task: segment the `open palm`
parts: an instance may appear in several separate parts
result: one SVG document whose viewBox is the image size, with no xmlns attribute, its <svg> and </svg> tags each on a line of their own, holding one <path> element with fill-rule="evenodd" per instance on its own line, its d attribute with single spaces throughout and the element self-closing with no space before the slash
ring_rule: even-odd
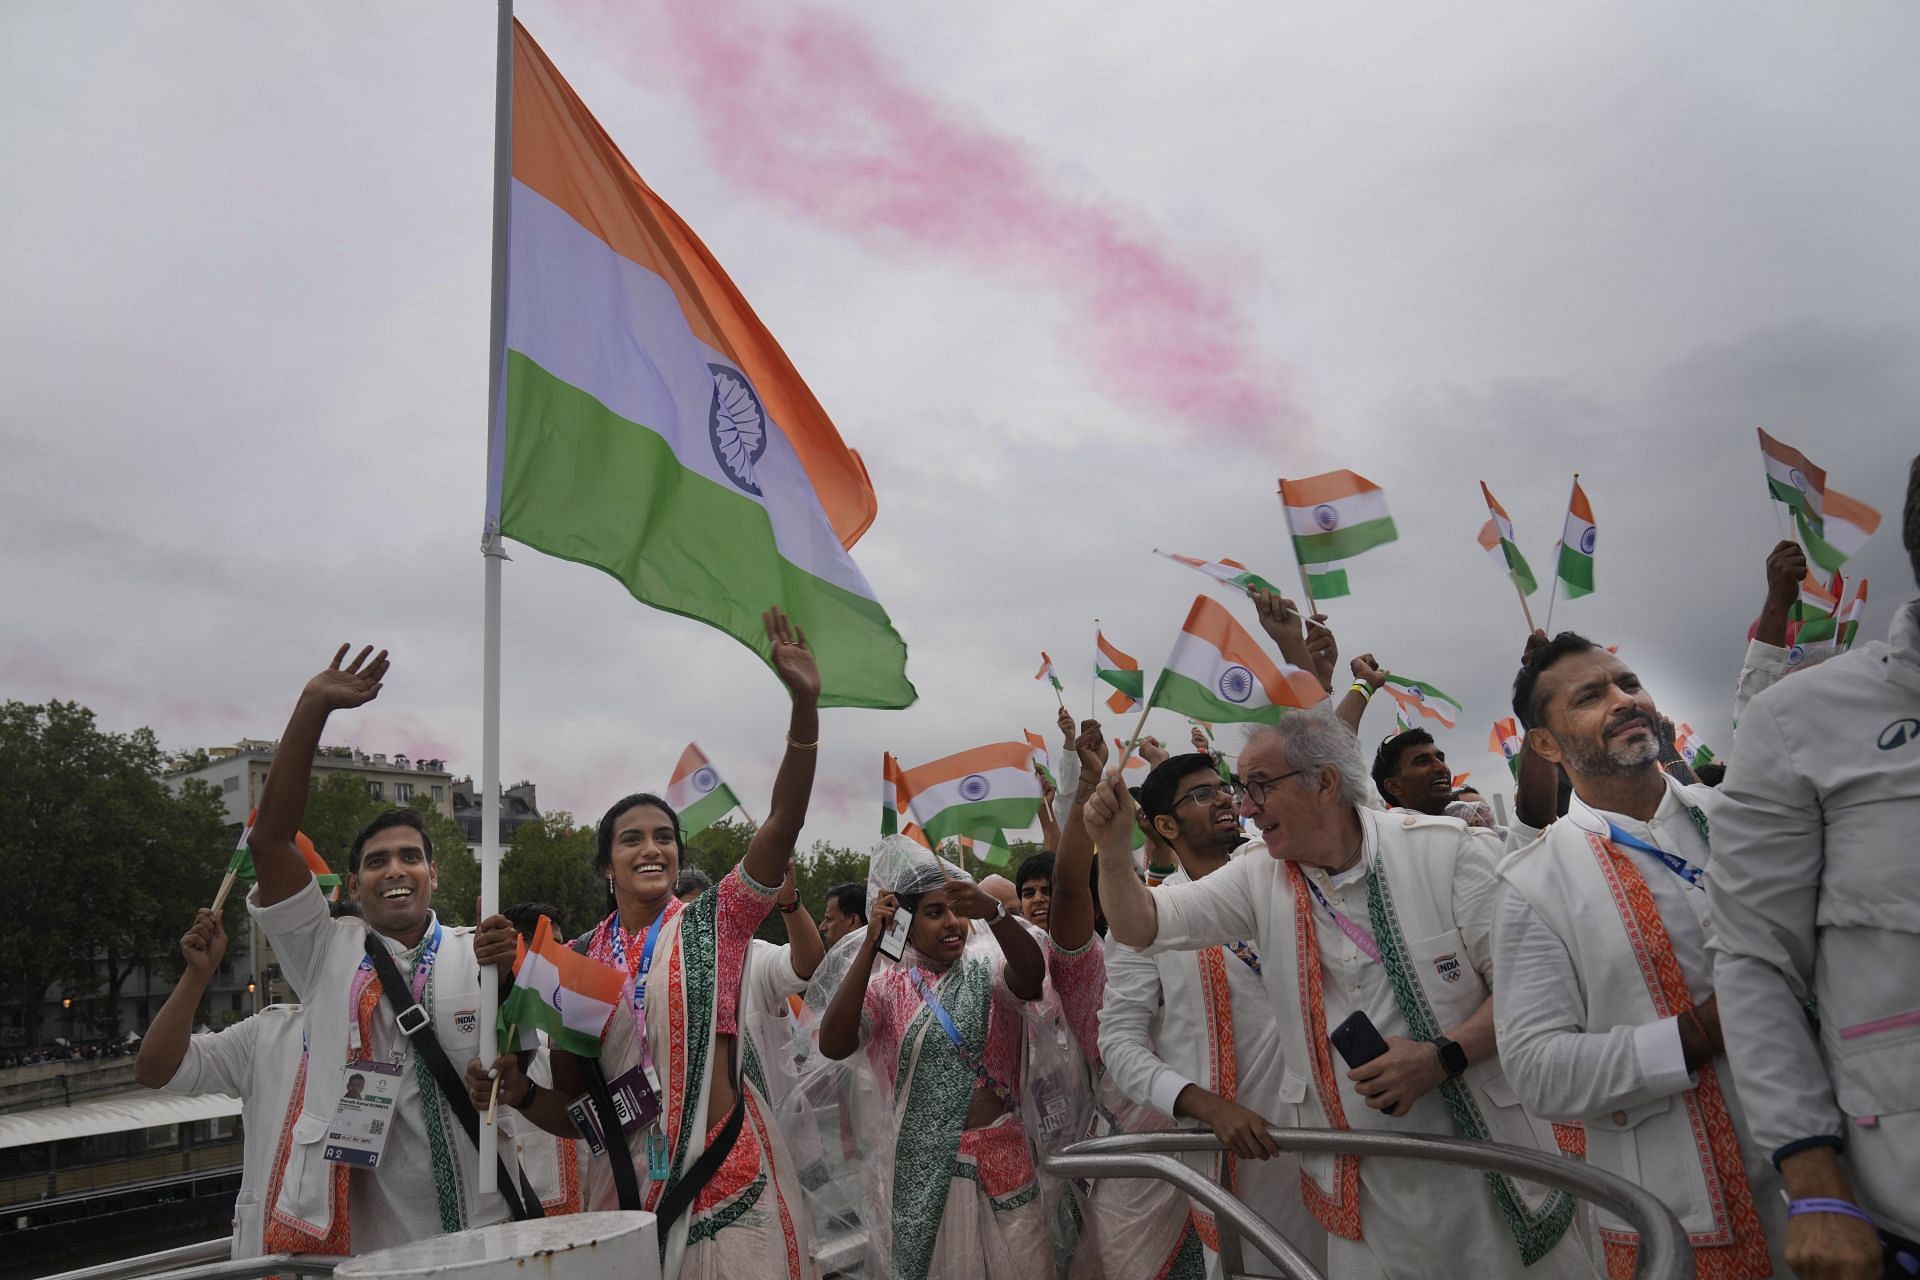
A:
<svg viewBox="0 0 1920 1280">
<path fill-rule="evenodd" d="M 821 687 L 819 671 L 802 630 L 776 606 L 763 614 L 763 621 L 772 649 L 771 659 L 776 674 L 797 701 L 817 701 Z"/>
<path fill-rule="evenodd" d="M 305 695 L 319 701 L 329 710 L 354 708 L 370 702 L 378 695 L 390 664 L 384 648 L 375 655 L 370 646 L 365 646 L 351 662 L 344 664 L 351 645 L 341 645 L 328 668 L 315 675 L 306 685 Z"/>
</svg>

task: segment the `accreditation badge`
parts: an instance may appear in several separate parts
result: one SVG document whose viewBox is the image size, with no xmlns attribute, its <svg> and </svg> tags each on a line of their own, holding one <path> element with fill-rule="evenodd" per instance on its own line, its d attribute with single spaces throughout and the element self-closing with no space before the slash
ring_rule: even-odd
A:
<svg viewBox="0 0 1920 1280">
<path fill-rule="evenodd" d="M 323 1157 L 326 1161 L 356 1167 L 377 1168 L 391 1128 L 404 1067 L 399 1064 L 360 1058 L 347 1064 L 343 1071 L 343 1089 L 324 1143 Z"/>
</svg>

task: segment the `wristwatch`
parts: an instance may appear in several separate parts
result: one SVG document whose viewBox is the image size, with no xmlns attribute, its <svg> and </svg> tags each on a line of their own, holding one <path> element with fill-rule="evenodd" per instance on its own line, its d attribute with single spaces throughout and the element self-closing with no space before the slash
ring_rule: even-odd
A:
<svg viewBox="0 0 1920 1280">
<path fill-rule="evenodd" d="M 1458 1077 L 1468 1068 L 1469 1064 L 1465 1050 L 1455 1042 L 1443 1035 L 1434 1037 L 1430 1041 L 1437 1049 L 1440 1062 L 1448 1078 Z"/>
<path fill-rule="evenodd" d="M 996 899 L 996 914 L 988 919 L 987 923 L 990 925 L 997 923 L 1008 916 L 1009 912 L 1005 904 Z"/>
</svg>

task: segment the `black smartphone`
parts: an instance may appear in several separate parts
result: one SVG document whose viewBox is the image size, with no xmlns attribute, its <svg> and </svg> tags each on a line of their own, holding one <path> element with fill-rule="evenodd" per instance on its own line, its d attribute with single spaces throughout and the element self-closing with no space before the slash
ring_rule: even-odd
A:
<svg viewBox="0 0 1920 1280">
<path fill-rule="evenodd" d="M 1329 1040 L 1350 1068 L 1356 1068 L 1388 1052 L 1388 1045 L 1364 1011 L 1355 1011 L 1329 1034 Z"/>
<path fill-rule="evenodd" d="M 897 910 L 887 931 L 882 937 L 877 947 L 880 954 L 897 963 L 903 958 L 914 913 L 903 906 Z"/>
</svg>

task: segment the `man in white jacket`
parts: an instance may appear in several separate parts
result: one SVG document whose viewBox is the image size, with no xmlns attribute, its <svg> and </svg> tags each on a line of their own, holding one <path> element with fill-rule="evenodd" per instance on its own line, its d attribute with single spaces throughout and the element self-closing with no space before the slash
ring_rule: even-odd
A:
<svg viewBox="0 0 1920 1280">
<path fill-rule="evenodd" d="M 1726 1061 L 1706 947 L 1709 933 L 1705 880 L 1712 790 L 1682 787 L 1659 769 L 1658 713 L 1651 696 L 1624 662 L 1585 637 L 1564 633 L 1533 649 L 1515 684 L 1514 710 L 1528 731 L 1527 750 L 1564 770 L 1575 792 L 1569 811 L 1536 840 L 1506 857 L 1495 931 L 1494 998 L 1502 1060 L 1523 1105 L 1539 1118 L 1583 1125 L 1588 1162 L 1652 1190 L 1681 1219 L 1706 1274 L 1721 1280 L 1758 1280 L 1779 1270 L 1784 1213 L 1777 1176 L 1750 1140 Z M 1596 1217 L 1610 1274 L 1630 1273 L 1639 1240 L 1626 1223 L 1601 1209 Z"/>
<path fill-rule="evenodd" d="M 1254 730 L 1241 754 L 1242 813 L 1255 820 L 1265 846 L 1192 883 L 1148 889 L 1134 875 L 1128 849 L 1134 807 L 1116 778 L 1107 778 L 1088 803 L 1085 822 L 1099 844 L 1100 892 L 1114 937 L 1148 955 L 1252 940 L 1259 949 L 1264 989 L 1273 1005 L 1287 1069 L 1280 1097 L 1239 1100 L 1281 1125 L 1461 1136 L 1552 1151 L 1551 1134 L 1523 1113 L 1500 1071 L 1488 991 L 1497 841 L 1454 820 L 1370 809 L 1370 784 L 1353 732 L 1324 707 Z M 1303 1158 L 1302 1195 L 1328 1233 L 1328 1275 L 1410 1280 L 1454 1267 L 1484 1277 L 1590 1276 L 1591 1264 L 1573 1227 L 1576 1201 L 1524 1182 L 1406 1161 L 1311 1154 Z M 1333 1056 L 1328 1033 L 1353 1013 L 1364 1013 L 1387 1041 L 1388 1053 L 1349 1070 Z M 1274 1155 L 1271 1138 L 1259 1131 L 1233 1137 L 1229 1145 L 1243 1158 Z"/>
<path fill-rule="evenodd" d="M 307 682 L 281 739 L 249 838 L 258 881 L 248 905 L 304 1007 L 309 1053 L 294 1086 L 266 1199 L 265 1251 L 356 1254 L 501 1220 L 510 1213 L 502 1195 L 476 1190 L 477 1151 L 412 1038 L 429 1027 L 456 1070 L 479 1054 L 480 965 L 493 964 L 509 977 L 517 944 L 512 924 L 502 915 L 484 921 L 481 932 L 442 926 L 430 905 L 437 878 L 431 844 L 417 813 L 392 809 L 359 833 L 350 852 L 345 888 L 360 904 L 366 920 L 334 918 L 293 838 L 306 802 L 314 755 L 330 712 L 364 705 L 377 695 L 388 666 L 384 651 L 370 661 L 368 649 L 345 666 L 345 645 L 330 666 Z M 379 1123 L 377 1163 L 340 1160 L 343 1144 L 330 1138 L 352 1075 L 390 1078 L 391 1110 Z M 398 1016 L 366 952 L 370 937 L 384 947 L 409 989 L 400 995 L 406 1011 Z"/>
<path fill-rule="evenodd" d="M 1897 610 L 1890 636 L 1792 675 L 1753 700 L 1742 720 L 1714 828 L 1709 873 L 1715 984 L 1721 994 L 1728 1052 L 1757 1146 L 1778 1166 L 1793 1202 L 1786 1234 L 1787 1260 L 1802 1278 L 1858 1280 L 1920 1268 L 1920 970 L 1920 879 L 1913 864 L 1914 834 L 1920 827 L 1920 600 Z M 1920 459 L 1914 460 L 1905 507 L 1904 541 L 1920 583 Z"/>
</svg>

